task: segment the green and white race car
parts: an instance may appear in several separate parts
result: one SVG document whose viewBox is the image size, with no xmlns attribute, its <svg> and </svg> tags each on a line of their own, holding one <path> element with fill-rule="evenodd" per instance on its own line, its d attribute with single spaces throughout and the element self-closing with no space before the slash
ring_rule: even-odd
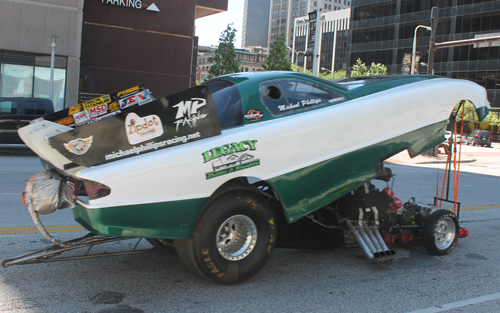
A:
<svg viewBox="0 0 500 313">
<path fill-rule="evenodd" d="M 403 204 L 387 189 L 379 191 L 369 182 L 374 179 L 388 180 L 392 174 L 383 165 L 384 160 L 404 150 L 413 157 L 443 142 L 445 129 L 452 110 L 464 99 L 474 104 L 481 119 L 490 111 L 485 89 L 472 82 L 433 76 L 380 76 L 348 78 L 335 81 L 326 81 L 306 74 L 287 72 L 261 72 L 225 75 L 165 98 L 153 100 L 144 86 L 127 91 L 67 109 L 64 116 L 47 116 L 19 130 L 20 137 L 43 161 L 47 170 L 28 181 L 24 197 L 29 209 L 38 214 L 50 213 L 59 208 L 72 208 L 76 221 L 92 233 L 106 236 L 147 238 L 154 245 L 174 248 L 186 264 L 207 279 L 221 283 L 238 283 L 253 277 L 267 262 L 275 246 L 294 247 L 339 246 L 347 233 L 353 235 L 369 259 L 379 262 L 391 260 L 393 253 L 386 244 L 402 233 L 423 237 L 427 249 L 436 254 L 447 254 L 457 242 L 459 227 L 454 213 L 412 203 Z M 406 230 L 396 215 L 405 209 L 417 211 L 419 229 Z M 436 235 L 438 229 L 445 229 L 442 238 Z"/>
</svg>

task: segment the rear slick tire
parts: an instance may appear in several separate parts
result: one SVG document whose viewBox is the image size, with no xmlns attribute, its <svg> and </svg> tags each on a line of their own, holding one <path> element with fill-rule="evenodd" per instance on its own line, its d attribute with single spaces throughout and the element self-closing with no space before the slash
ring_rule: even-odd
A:
<svg viewBox="0 0 500 313">
<path fill-rule="evenodd" d="M 234 284 L 243 282 L 253 277 L 262 269 L 269 259 L 275 246 L 276 234 L 276 228 L 274 216 L 268 203 L 261 197 L 248 191 L 234 191 L 223 195 L 208 204 L 199 219 L 193 231 L 193 239 L 187 240 L 174 240 L 174 244 L 178 254 L 188 267 L 210 281 L 222 284 Z"/>
<path fill-rule="evenodd" d="M 423 238 L 424 246 L 428 252 L 434 255 L 447 255 L 455 246 L 458 238 L 459 230 L 458 221 L 454 213 L 443 209 L 435 211 L 426 219 L 423 231 Z"/>
</svg>

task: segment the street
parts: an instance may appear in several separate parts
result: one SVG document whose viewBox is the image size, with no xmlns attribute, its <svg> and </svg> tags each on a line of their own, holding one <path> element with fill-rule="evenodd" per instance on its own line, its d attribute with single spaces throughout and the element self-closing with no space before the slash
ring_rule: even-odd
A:
<svg viewBox="0 0 500 313">
<path fill-rule="evenodd" d="M 356 246 L 346 247 L 332 251 L 276 249 L 269 262 L 256 277 L 240 285 L 224 286 L 212 284 L 189 271 L 175 254 L 159 251 L 130 255 L 0 268 L 0 312 L 201 312 L 472 312 L 497 312 L 500 305 L 500 281 L 498 239 L 500 235 L 500 161 L 500 147 L 497 143 L 493 148 L 462 146 L 462 158 L 468 162 L 461 164 L 457 200 L 461 203 L 460 224 L 471 232 L 468 238 L 460 239 L 454 250 L 447 256 L 433 256 L 427 253 L 420 241 L 393 246 L 397 253 L 394 262 L 376 265 L 369 262 L 360 248 Z M 51 245 L 35 228 L 27 211 L 19 199 L 26 179 L 43 170 L 38 157 L 28 152 L 10 152 L 0 151 L 0 259 L 8 258 Z M 384 163 L 395 173 L 394 192 L 404 202 L 413 197 L 420 202 L 431 203 L 436 194 L 437 172 L 441 181 L 444 175 L 444 164 L 424 164 L 401 157 Z M 54 231 L 53 236 L 62 241 L 85 235 L 73 219 L 71 210 L 62 210 L 41 218 L 43 223 Z M 137 240 L 127 240 L 92 248 L 96 251 L 110 252 L 133 248 Z M 137 247 L 147 249 L 151 247 L 144 239 Z M 453 199 L 453 184 L 449 189 L 449 199 Z M 386 183 L 377 182 L 378 187 L 384 187 Z M 451 207 L 450 203 L 443 203 L 443 207 Z"/>
</svg>

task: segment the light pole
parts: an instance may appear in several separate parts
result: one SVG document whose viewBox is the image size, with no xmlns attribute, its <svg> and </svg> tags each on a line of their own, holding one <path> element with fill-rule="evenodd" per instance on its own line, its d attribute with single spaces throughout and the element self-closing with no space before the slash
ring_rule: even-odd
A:
<svg viewBox="0 0 500 313">
<path fill-rule="evenodd" d="M 51 49 L 52 47 L 51 56 L 51 66 L 50 73 L 49 92 L 49 98 L 52 102 L 53 100 L 53 89 L 54 77 L 55 57 L 55 53 L 56 43 L 58 36 L 54 35 L 51 36 Z"/>
<path fill-rule="evenodd" d="M 305 51 L 296 51 L 293 49 L 287 46 L 288 49 L 290 50 L 294 53 L 296 53 L 296 57 L 292 58 L 294 59 L 295 71 L 296 73 L 297 71 L 297 62 L 298 56 L 301 52 L 302 53 L 305 55 Z M 303 70 L 305 73 L 305 63 L 304 66 Z"/>
<path fill-rule="evenodd" d="M 421 62 L 420 65 L 428 67 L 428 64 L 424 63 L 425 62 Z M 432 75 L 434 75 L 434 69 L 432 69 Z"/>
<path fill-rule="evenodd" d="M 411 75 L 414 75 L 415 73 L 415 65 L 416 47 L 416 42 L 417 32 L 419 28 L 424 28 L 430 31 L 432 31 L 432 28 L 428 26 L 420 25 L 418 25 L 415 29 L 413 43 L 412 53 L 411 68 Z"/>
<path fill-rule="evenodd" d="M 329 73 L 334 73 L 332 71 L 324 67 L 321 67 L 321 70 L 331 72 Z"/>
</svg>

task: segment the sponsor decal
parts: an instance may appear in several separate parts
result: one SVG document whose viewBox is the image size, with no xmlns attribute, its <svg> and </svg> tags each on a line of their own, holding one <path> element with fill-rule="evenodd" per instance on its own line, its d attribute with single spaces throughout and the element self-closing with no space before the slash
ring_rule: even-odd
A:
<svg viewBox="0 0 500 313">
<path fill-rule="evenodd" d="M 117 102 L 113 102 L 108 105 L 108 109 L 110 113 L 113 112 L 120 110 L 119 104 Z"/>
<path fill-rule="evenodd" d="M 85 154 L 90 148 L 92 144 L 93 140 L 93 136 L 89 136 L 91 137 L 83 138 L 79 138 L 75 139 L 63 144 L 66 149 L 72 153 L 79 155 Z"/>
<path fill-rule="evenodd" d="M 108 105 L 106 104 L 100 104 L 102 105 L 98 105 L 89 109 L 88 110 L 90 118 L 93 119 L 98 117 L 102 115 L 104 115 L 108 113 Z"/>
<path fill-rule="evenodd" d="M 78 104 L 76 105 L 75 105 L 69 108 L 68 114 L 71 115 L 72 115 L 81 111 L 81 106 L 82 105 Z"/>
<path fill-rule="evenodd" d="M 342 95 L 342 97 L 340 97 L 328 100 L 328 102 L 332 103 L 344 100 L 345 99 Z"/>
<path fill-rule="evenodd" d="M 261 111 L 253 109 L 251 109 L 245 114 L 244 118 L 249 121 L 251 122 L 255 122 L 260 120 L 264 115 Z"/>
<path fill-rule="evenodd" d="M 128 107 L 130 107 L 137 104 L 137 100 L 134 94 L 123 99 L 120 99 L 119 102 L 120 109 L 124 109 Z"/>
<path fill-rule="evenodd" d="M 143 92 L 140 92 L 135 95 L 137 101 L 140 106 L 148 103 L 153 101 L 153 99 L 151 95 L 146 91 L 141 91 Z"/>
<path fill-rule="evenodd" d="M 140 90 L 140 86 L 139 85 L 134 87 L 133 87 L 120 92 L 118 92 L 116 96 L 119 97 L 125 96 L 130 94 L 136 91 Z"/>
<path fill-rule="evenodd" d="M 280 111 L 286 111 L 294 109 L 296 109 L 313 105 L 315 105 L 322 102 L 322 100 L 320 99 L 306 99 L 308 100 L 303 100 L 299 101 L 296 103 L 294 103 L 286 105 L 278 105 L 279 112 Z"/>
<path fill-rule="evenodd" d="M 151 142 L 144 144 L 139 145 L 141 146 L 134 146 L 133 148 L 129 149 L 114 151 L 110 154 L 105 155 L 105 160 L 107 161 L 122 158 L 128 156 L 134 155 L 138 155 L 144 152 L 144 153 L 149 151 L 156 150 L 163 148 L 180 143 L 185 143 L 189 141 L 194 139 L 201 138 L 201 132 L 197 132 L 187 135 L 178 137 L 176 136 L 173 138 L 167 140 L 156 142 Z"/>
<path fill-rule="evenodd" d="M 125 122 L 125 126 L 127 134 L 128 142 L 133 145 L 155 138 L 161 136 L 163 133 L 163 128 L 161 120 L 157 115 L 151 115 L 144 117 L 140 117 L 135 113 L 129 113 L 126 118 Z"/>
<path fill-rule="evenodd" d="M 183 126 L 188 125 L 192 128 L 196 126 L 197 121 L 206 117 L 208 113 L 203 114 L 197 110 L 206 105 L 206 100 L 202 98 L 193 98 L 190 100 L 182 101 L 172 107 L 177 109 L 177 113 L 175 119 L 176 131 L 179 131 L 179 126 Z"/>
<path fill-rule="evenodd" d="M 252 151 L 257 151 L 256 146 L 257 140 L 246 140 L 238 143 L 236 142 L 211 149 L 202 153 L 204 163 L 211 162 L 212 168 L 211 172 L 206 173 L 206 180 L 210 179 L 231 173 L 260 165 L 260 160 L 255 158 L 255 156 L 247 152 Z"/>
<path fill-rule="evenodd" d="M 111 98 L 110 95 L 103 95 L 105 96 L 98 97 L 82 103 L 80 104 L 82 105 L 84 110 L 90 110 L 90 109 L 100 105 L 102 104 L 106 104 L 111 102 Z"/>
<path fill-rule="evenodd" d="M 74 123 L 74 121 L 72 117 L 68 116 L 68 117 L 55 121 L 55 123 L 57 123 L 63 125 L 70 125 Z"/>
<path fill-rule="evenodd" d="M 87 111 L 82 111 L 75 114 L 73 114 L 73 118 L 76 124 L 88 121 L 90 119 Z"/>
</svg>

